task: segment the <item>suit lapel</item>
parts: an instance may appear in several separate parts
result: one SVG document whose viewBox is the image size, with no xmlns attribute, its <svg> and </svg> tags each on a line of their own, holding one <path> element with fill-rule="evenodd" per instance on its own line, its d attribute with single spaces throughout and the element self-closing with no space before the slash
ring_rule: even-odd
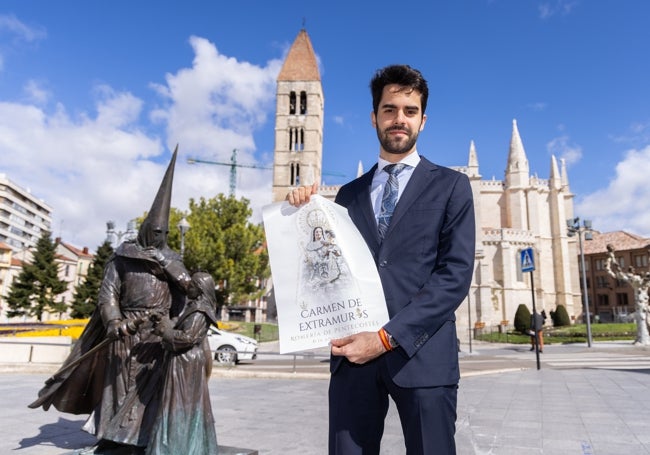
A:
<svg viewBox="0 0 650 455">
<path fill-rule="evenodd" d="M 371 199 L 370 192 L 372 184 L 372 179 L 376 170 L 377 166 L 376 163 L 371 169 L 357 180 L 357 187 L 355 191 L 356 196 L 351 205 L 355 207 L 349 207 L 349 212 L 353 218 L 355 224 L 373 253 L 379 247 L 379 236 L 377 230 L 377 225 Z"/>
</svg>

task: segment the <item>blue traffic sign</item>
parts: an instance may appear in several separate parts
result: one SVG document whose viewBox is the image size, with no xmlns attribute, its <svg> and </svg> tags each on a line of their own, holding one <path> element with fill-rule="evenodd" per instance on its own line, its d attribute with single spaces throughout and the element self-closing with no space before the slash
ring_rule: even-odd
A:
<svg viewBox="0 0 650 455">
<path fill-rule="evenodd" d="M 535 270 L 534 258 L 533 249 L 531 248 L 527 248 L 521 251 L 521 268 L 522 272 L 531 272 Z"/>
</svg>

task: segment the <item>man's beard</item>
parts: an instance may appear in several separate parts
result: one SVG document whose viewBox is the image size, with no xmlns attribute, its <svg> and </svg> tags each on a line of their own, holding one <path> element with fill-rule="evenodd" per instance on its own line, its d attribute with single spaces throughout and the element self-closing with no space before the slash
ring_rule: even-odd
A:
<svg viewBox="0 0 650 455">
<path fill-rule="evenodd" d="M 383 150 L 391 154 L 403 154 L 411 150 L 415 146 L 418 137 L 418 133 L 412 134 L 411 130 L 405 127 L 390 127 L 383 131 L 383 132 L 376 128 L 377 136 Z M 409 136 L 405 143 L 398 139 L 392 139 L 389 133 L 394 130 L 403 131 Z"/>
</svg>

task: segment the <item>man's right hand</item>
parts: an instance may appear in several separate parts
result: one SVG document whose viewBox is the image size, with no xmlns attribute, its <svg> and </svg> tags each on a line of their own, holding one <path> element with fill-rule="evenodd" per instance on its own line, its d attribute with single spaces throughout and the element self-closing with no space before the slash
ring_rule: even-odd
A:
<svg viewBox="0 0 650 455">
<path fill-rule="evenodd" d="M 310 196 L 318 193 L 318 184 L 314 183 L 313 185 L 309 186 L 302 186 L 294 189 L 287 194 L 286 199 L 292 206 L 298 207 L 309 202 L 310 200 Z"/>
</svg>

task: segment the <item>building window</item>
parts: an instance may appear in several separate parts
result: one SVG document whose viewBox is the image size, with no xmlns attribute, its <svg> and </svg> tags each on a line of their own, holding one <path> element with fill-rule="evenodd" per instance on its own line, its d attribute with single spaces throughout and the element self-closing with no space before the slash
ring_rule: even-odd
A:
<svg viewBox="0 0 650 455">
<path fill-rule="evenodd" d="M 601 276 L 603 275 L 599 276 L 596 276 L 596 287 L 599 288 L 607 288 L 608 286 L 608 280 L 606 276 Z"/>
<path fill-rule="evenodd" d="M 634 258 L 635 267 L 647 267 L 648 263 L 648 257 L 645 253 L 641 255 L 635 255 Z"/>
<path fill-rule="evenodd" d="M 304 116 L 307 112 L 307 96 L 305 91 L 301 91 L 300 94 L 300 114 Z"/>
<path fill-rule="evenodd" d="M 296 113 L 296 93 L 293 91 L 291 91 L 289 97 L 289 114 L 293 114 L 292 115 Z"/>
<path fill-rule="evenodd" d="M 628 294 L 626 293 L 616 293 L 616 297 L 617 305 L 620 306 L 627 306 L 628 304 Z"/>
<path fill-rule="evenodd" d="M 596 266 L 596 270 L 603 270 L 605 269 L 606 259 L 597 259 L 595 262 Z"/>
<path fill-rule="evenodd" d="M 290 181 L 290 185 L 294 186 L 298 186 L 300 183 L 300 165 L 297 163 L 291 163 L 290 167 L 291 171 Z"/>
<path fill-rule="evenodd" d="M 289 147 L 290 151 L 304 151 L 304 128 L 289 128 Z"/>
<path fill-rule="evenodd" d="M 606 294 L 598 294 L 597 296 L 598 306 L 609 306 L 609 296 Z"/>
</svg>

